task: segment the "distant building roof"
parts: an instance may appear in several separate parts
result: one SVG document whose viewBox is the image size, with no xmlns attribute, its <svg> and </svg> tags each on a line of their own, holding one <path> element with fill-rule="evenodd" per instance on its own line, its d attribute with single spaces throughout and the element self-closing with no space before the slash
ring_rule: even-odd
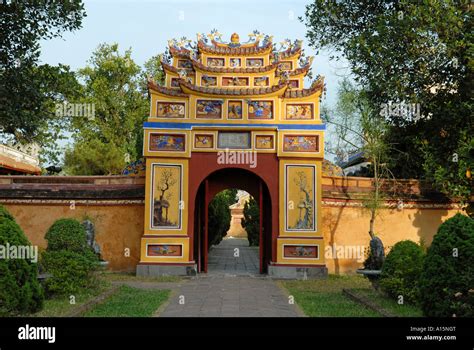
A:
<svg viewBox="0 0 474 350">
<path fill-rule="evenodd" d="M 39 161 L 38 159 L 18 150 L 4 145 L 0 145 L 0 174 L 32 174 L 37 175 L 41 174 L 41 169 L 39 166 Z"/>
</svg>

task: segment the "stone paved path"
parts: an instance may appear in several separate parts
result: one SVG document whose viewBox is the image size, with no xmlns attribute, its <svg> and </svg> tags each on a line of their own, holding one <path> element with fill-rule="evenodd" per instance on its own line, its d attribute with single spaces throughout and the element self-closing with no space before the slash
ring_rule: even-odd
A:
<svg viewBox="0 0 474 350">
<path fill-rule="evenodd" d="M 161 317 L 296 317 L 302 315 L 295 305 L 290 304 L 287 296 L 274 281 L 258 274 L 258 250 L 254 248 L 249 248 L 247 240 L 228 239 L 210 251 L 208 274 L 201 274 L 183 284 L 175 290 L 169 303 L 159 315 Z M 234 258 L 234 248 L 239 248 L 239 258 Z"/>
<path fill-rule="evenodd" d="M 249 247 L 248 239 L 237 239 L 230 238 L 226 239 L 223 239 L 219 245 L 211 248 L 208 258 L 208 273 L 213 275 L 220 274 L 225 274 L 253 276 L 259 274 L 259 252 L 258 247 Z M 239 256 L 235 256 L 237 252 Z"/>
</svg>

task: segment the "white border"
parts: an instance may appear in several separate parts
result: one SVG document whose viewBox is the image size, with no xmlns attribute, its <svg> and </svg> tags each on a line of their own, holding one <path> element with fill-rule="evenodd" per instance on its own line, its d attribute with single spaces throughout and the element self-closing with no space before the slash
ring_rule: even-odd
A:
<svg viewBox="0 0 474 350">
<path fill-rule="evenodd" d="M 287 259 L 285 260 L 293 259 L 310 260 L 319 260 L 320 258 L 320 245 L 318 244 L 305 244 L 287 243 L 288 244 L 283 243 L 282 246 L 282 259 Z M 312 246 L 312 247 L 316 246 L 317 248 L 317 254 L 316 258 L 310 257 L 287 257 L 285 256 L 285 252 L 284 250 L 285 246 Z"/>
<path fill-rule="evenodd" d="M 148 133 L 148 138 L 147 142 L 148 146 L 147 152 L 150 153 L 168 153 L 166 152 L 180 154 L 185 153 L 187 152 L 188 140 L 187 134 L 178 132 L 177 133 L 169 132 L 164 132 L 154 131 L 150 130 Z M 184 140 L 185 144 L 184 151 L 180 151 L 160 150 L 152 150 L 150 149 L 151 141 L 151 135 L 153 134 L 166 135 L 179 135 L 184 136 Z"/>
<path fill-rule="evenodd" d="M 284 119 L 282 120 L 289 121 L 312 121 L 316 120 L 316 115 L 315 117 L 316 111 L 316 107 L 314 102 L 308 102 L 294 103 L 290 103 L 286 102 L 284 105 Z M 312 105 L 312 113 L 313 115 L 311 119 L 301 119 L 303 118 L 297 119 L 288 119 L 287 114 L 287 106 L 296 105 L 301 105 L 303 104 L 308 104 Z"/>
<path fill-rule="evenodd" d="M 225 120 L 224 117 L 224 113 L 225 99 L 211 98 L 206 98 L 196 97 L 195 102 L 195 111 L 194 120 Z M 199 100 L 210 101 L 218 101 L 222 100 L 221 109 L 221 117 L 219 118 L 212 118 L 198 117 L 197 106 Z"/>
<path fill-rule="evenodd" d="M 318 215 L 317 211 L 316 200 L 317 196 L 316 195 L 317 183 L 316 178 L 317 180 L 317 166 L 312 164 L 296 164 L 293 163 L 289 164 L 284 164 L 284 203 L 283 203 L 285 207 L 284 212 L 284 224 L 285 232 L 313 232 L 318 233 L 317 222 L 317 215 Z M 288 211 L 288 199 L 287 201 L 288 190 L 287 175 L 288 167 L 311 167 L 314 169 L 313 178 L 313 229 L 309 230 L 295 229 L 289 229 L 287 221 Z"/>
<path fill-rule="evenodd" d="M 274 134 L 259 134 L 258 131 L 254 131 L 253 145 L 253 149 L 257 151 L 276 151 L 276 140 L 277 136 Z M 271 136 L 273 140 L 273 148 L 257 148 L 257 142 L 256 140 L 257 136 Z"/>
<path fill-rule="evenodd" d="M 165 258 L 171 258 L 171 259 L 175 258 L 180 259 L 184 257 L 183 255 L 184 251 L 184 244 L 182 243 L 146 243 L 146 257 L 151 258 L 160 258 L 158 259 Z M 152 256 L 148 255 L 148 246 L 151 245 L 177 245 L 181 246 L 181 255 L 179 256 L 165 256 L 167 255 L 159 256 Z"/>
<path fill-rule="evenodd" d="M 166 226 L 153 226 L 153 221 L 154 199 L 153 193 L 154 187 L 155 169 L 155 165 L 167 167 L 174 167 L 178 166 L 180 169 L 180 196 L 178 202 L 180 204 L 183 200 L 183 184 L 184 178 L 183 174 L 184 170 L 183 164 L 163 163 L 154 162 L 150 164 L 151 166 L 151 172 L 150 191 L 150 216 L 149 229 L 154 231 L 173 230 L 178 231 L 182 230 L 183 210 L 179 209 L 179 223 L 178 227 Z"/>
<path fill-rule="evenodd" d="M 188 119 L 188 101 L 186 100 L 181 100 L 183 101 L 177 100 L 158 100 L 157 98 L 156 103 L 156 114 L 153 118 L 159 119 L 162 120 L 171 120 L 175 119 L 179 120 Z M 184 103 L 185 105 L 185 112 L 183 117 L 170 117 L 158 116 L 158 103 L 161 103 Z"/>
</svg>

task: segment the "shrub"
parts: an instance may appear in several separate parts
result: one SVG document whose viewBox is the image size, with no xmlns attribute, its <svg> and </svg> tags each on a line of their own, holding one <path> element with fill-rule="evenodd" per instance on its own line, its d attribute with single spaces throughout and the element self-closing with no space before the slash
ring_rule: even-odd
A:
<svg viewBox="0 0 474 350">
<path fill-rule="evenodd" d="M 404 301 L 415 304 L 419 301 L 419 289 L 418 282 L 423 268 L 424 252 L 421 246 L 409 240 L 404 240 L 395 244 L 387 256 L 383 264 L 380 282 L 380 286 L 384 292 L 396 300 L 399 296 L 403 296 Z"/>
<path fill-rule="evenodd" d="M 87 243 L 86 231 L 82 224 L 78 221 L 74 219 L 59 219 L 52 225 L 44 237 L 48 242 L 47 251 L 57 251 L 66 250 L 71 252 L 75 252 L 80 254 L 85 253 L 90 249 Z"/>
<path fill-rule="evenodd" d="M 8 220 L 15 221 L 14 217 L 9 213 L 3 205 L 0 205 L 0 221 L 3 218 L 10 219 Z"/>
<path fill-rule="evenodd" d="M 454 315 L 459 316 L 474 317 L 474 220 L 461 214 L 457 214 L 441 224 L 427 252 L 420 280 L 420 294 L 422 310 L 427 317 L 450 317 Z"/>
<path fill-rule="evenodd" d="M 45 237 L 48 242 L 48 246 L 46 250 L 42 255 L 42 267 L 53 276 L 46 281 L 46 289 L 49 294 L 53 294 L 64 295 L 76 292 L 82 288 L 90 287 L 94 283 L 93 274 L 94 270 L 98 267 L 98 257 L 87 243 L 87 238 L 85 229 L 81 223 L 74 219 L 59 219 L 49 229 Z"/>
<path fill-rule="evenodd" d="M 8 316 L 36 312 L 42 308 L 44 297 L 43 291 L 37 279 L 37 264 L 25 259 L 4 259 L 3 256 L 0 260 L 0 316 Z M 0 246 L 6 249 L 7 242 L 10 246 L 30 246 L 30 243 L 19 226 L 10 218 L 12 216 L 2 207 L 0 207 Z"/>
<path fill-rule="evenodd" d="M 231 215 L 229 206 L 235 203 L 237 191 L 236 189 L 227 189 L 218 193 L 209 204 L 209 210 L 208 215 L 209 219 L 208 224 L 208 244 L 209 248 L 213 245 L 218 245 L 226 235 L 230 227 Z"/>
<path fill-rule="evenodd" d="M 43 267 L 53 276 L 46 281 L 46 289 L 49 294 L 67 295 L 78 291 L 83 288 L 91 287 L 94 283 L 93 272 L 97 267 L 98 258 L 94 253 L 90 252 L 84 254 L 80 254 L 76 252 L 63 250 L 59 251 L 47 251 L 43 253 L 42 258 Z"/>
<path fill-rule="evenodd" d="M 242 221 L 242 227 L 246 230 L 249 242 L 249 246 L 259 246 L 259 207 L 255 199 L 252 196 L 249 201 L 245 204 L 244 209 L 244 217 Z"/>
</svg>

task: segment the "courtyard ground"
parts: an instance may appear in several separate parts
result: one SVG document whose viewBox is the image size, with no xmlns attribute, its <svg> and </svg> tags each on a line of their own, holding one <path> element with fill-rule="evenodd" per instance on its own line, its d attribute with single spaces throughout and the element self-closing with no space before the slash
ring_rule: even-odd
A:
<svg viewBox="0 0 474 350">
<path fill-rule="evenodd" d="M 264 275 L 260 275 L 258 270 L 259 260 L 257 247 L 249 247 L 247 239 L 225 239 L 217 246 L 212 248 L 209 253 L 208 273 L 192 277 L 179 277 L 169 276 L 154 278 L 137 277 L 133 274 L 115 273 L 104 273 L 99 276 L 100 281 L 97 290 L 84 291 L 76 295 L 76 304 L 70 304 L 69 298 L 57 298 L 46 301 L 45 308 L 35 316 L 75 316 L 144 317 L 299 317 L 303 316 L 318 317 L 380 317 L 387 315 L 410 317 L 421 316 L 421 311 L 416 306 L 402 305 L 373 290 L 369 282 L 363 276 L 338 276 L 330 275 L 328 279 L 299 281 L 291 280 L 274 280 Z M 371 301 L 368 306 L 348 296 L 345 289 L 353 295 Z"/>
</svg>

